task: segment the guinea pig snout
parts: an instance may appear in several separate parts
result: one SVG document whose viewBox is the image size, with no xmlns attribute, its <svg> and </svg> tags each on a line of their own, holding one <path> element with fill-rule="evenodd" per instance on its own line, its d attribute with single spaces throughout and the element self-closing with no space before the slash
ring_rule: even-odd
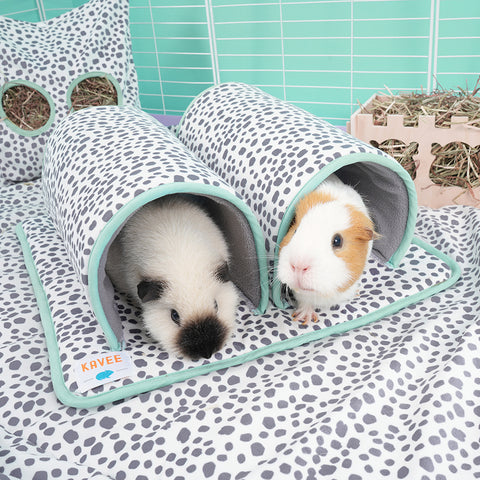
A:
<svg viewBox="0 0 480 480">
<path fill-rule="evenodd" d="M 289 266 L 293 281 L 293 287 L 302 289 L 307 290 L 309 289 L 309 278 L 312 267 L 312 263 L 308 261 L 299 259 L 290 259 Z"/>
<path fill-rule="evenodd" d="M 283 257 L 279 267 L 278 275 L 281 282 L 286 284 L 294 290 L 312 290 L 312 273 L 314 266 L 313 260 L 304 255 L 288 254 Z"/>
<path fill-rule="evenodd" d="M 213 315 L 191 321 L 180 330 L 178 340 L 178 345 L 180 352 L 194 360 L 200 358 L 209 358 L 223 346 L 228 332 L 226 327 Z"/>
</svg>

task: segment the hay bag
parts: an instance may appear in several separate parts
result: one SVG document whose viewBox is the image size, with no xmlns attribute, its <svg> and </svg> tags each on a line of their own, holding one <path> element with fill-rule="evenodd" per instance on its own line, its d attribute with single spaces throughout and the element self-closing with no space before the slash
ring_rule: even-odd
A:
<svg viewBox="0 0 480 480">
<path fill-rule="evenodd" d="M 91 0 L 59 16 L 46 21 L 33 23 L 0 16 L 0 119 L 0 140 L 2 147 L 0 151 L 0 177 L 9 182 L 27 181 L 40 177 L 43 154 L 48 137 L 62 119 L 68 115 L 72 107 L 71 97 L 74 89 L 82 80 L 92 77 L 108 79 L 117 96 L 117 105 L 139 106 L 138 80 L 132 56 L 129 23 L 129 0 Z M 41 96 L 47 105 L 46 123 L 42 127 L 33 129 L 32 125 L 23 121 L 20 126 L 12 121 L 3 109 L 3 101 L 9 90 L 16 87 L 28 87 Z M 28 117 L 33 110 L 27 100 L 25 108 Z"/>
<path fill-rule="evenodd" d="M 392 267 L 399 265 L 412 240 L 416 219 L 417 207 L 415 187 L 409 175 L 394 159 L 323 120 L 293 105 L 272 96 L 255 87 L 240 83 L 224 83 L 206 90 L 193 101 L 183 116 L 178 132 L 179 139 L 214 172 L 230 183 L 255 213 L 265 235 L 267 252 L 276 264 L 279 244 L 289 228 L 297 201 L 315 188 L 329 175 L 334 172 L 346 183 L 355 187 L 366 201 L 381 238 L 374 243 L 373 252 L 380 261 Z M 272 298 L 278 307 L 284 306 L 279 283 L 273 282 Z"/>
</svg>

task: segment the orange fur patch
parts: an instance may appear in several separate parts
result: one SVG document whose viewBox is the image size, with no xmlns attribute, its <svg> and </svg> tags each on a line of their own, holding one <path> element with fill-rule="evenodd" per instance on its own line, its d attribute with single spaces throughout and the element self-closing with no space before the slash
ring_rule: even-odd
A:
<svg viewBox="0 0 480 480">
<path fill-rule="evenodd" d="M 373 222 L 364 214 L 351 205 L 345 205 L 349 211 L 352 226 L 340 233 L 343 237 L 343 246 L 339 249 L 334 251 L 337 256 L 343 259 L 345 263 L 349 268 L 351 276 L 349 280 L 339 291 L 345 291 L 349 288 L 356 282 L 363 272 L 367 258 L 366 259 L 370 241 L 378 237 L 374 229 Z"/>
<path fill-rule="evenodd" d="M 297 204 L 295 211 L 295 221 L 290 227 L 287 233 L 282 240 L 280 244 L 280 250 L 289 243 L 291 239 L 296 231 L 306 213 L 314 206 L 320 203 L 327 203 L 336 199 L 333 196 L 325 192 L 312 191 L 300 200 Z"/>
</svg>

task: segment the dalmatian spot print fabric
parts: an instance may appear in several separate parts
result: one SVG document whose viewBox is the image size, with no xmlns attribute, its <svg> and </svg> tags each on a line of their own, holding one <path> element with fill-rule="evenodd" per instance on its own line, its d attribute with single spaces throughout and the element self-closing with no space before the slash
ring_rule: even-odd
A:
<svg viewBox="0 0 480 480">
<path fill-rule="evenodd" d="M 41 172 L 42 158 L 47 138 L 59 122 L 71 112 L 70 94 L 72 89 L 84 76 L 107 76 L 117 90 L 119 104 L 139 106 L 138 82 L 131 52 L 131 43 L 129 27 L 129 0 L 91 0 L 86 3 L 60 16 L 44 22 L 31 23 L 0 16 L 0 71 L 2 75 L 0 93 L 2 97 L 9 88 L 19 85 L 26 85 L 41 93 L 50 105 L 50 117 L 46 125 L 37 131 L 17 127 L 9 120 L 0 122 L 1 147 L 0 152 L 0 175 L 6 180 L 13 182 L 38 178 Z"/>
<path fill-rule="evenodd" d="M 303 326 L 291 323 L 291 312 L 279 306 L 263 316 L 249 313 L 248 301 L 241 302 L 234 333 L 225 346 L 208 362 L 191 362 L 168 355 L 145 334 L 136 311 L 120 297 L 114 306 L 115 292 L 102 263 L 111 242 L 129 216 L 147 202 L 172 193 L 194 193 L 222 194 L 224 199 L 233 198 L 238 206 L 241 202 L 233 187 L 200 160 L 166 128 L 145 112 L 130 106 L 106 106 L 82 110 L 66 117 L 51 135 L 46 148 L 41 182 L 47 215 L 24 220 L 17 230 L 24 246 L 25 258 L 37 288 L 38 305 L 43 305 L 42 318 L 49 339 L 54 386 L 60 400 L 68 405 L 91 407 L 157 388 L 211 371 L 234 365 L 327 336 L 378 319 L 402 307 L 434 293 L 431 289 L 449 278 L 449 267 L 433 254 L 416 245 L 411 245 L 402 267 L 395 271 L 376 259 L 371 259 L 358 296 L 353 302 L 327 310 L 320 315 L 320 324 Z M 108 346 L 115 351 L 125 348 L 133 355 L 143 355 L 142 369 L 126 376 L 122 382 L 112 382 L 84 391 L 75 370 L 77 361 L 108 351 Z M 264 238 L 255 217 L 245 205 L 258 230 L 257 257 L 265 260 Z M 247 274 L 260 270 L 260 263 L 251 258 Z M 236 231 L 246 239 L 245 224 Z M 231 248 L 232 262 L 238 255 L 238 249 Z M 435 274 L 425 274 L 433 266 Z M 135 335 L 131 335 L 130 325 L 134 325 Z M 260 286 L 266 287 L 269 283 L 260 281 Z M 101 375 L 110 375 L 106 369 Z"/>
<path fill-rule="evenodd" d="M 69 253 L 70 260 L 77 275 L 86 287 L 88 283 L 88 262 L 92 247 L 101 230 L 119 209 L 141 193 L 158 186 L 179 183 L 207 184 L 233 191 L 231 187 L 200 162 L 162 125 L 149 115 L 134 107 L 113 107 L 107 106 L 83 110 L 72 114 L 60 124 L 51 137 L 46 149 L 42 179 L 43 191 L 48 212 Z"/>
<path fill-rule="evenodd" d="M 379 478 L 437 480 L 461 480 L 478 478 L 480 470 L 479 437 L 480 416 L 478 379 L 480 375 L 480 211 L 458 206 L 432 210 L 420 208 L 415 234 L 455 259 L 462 268 L 462 278 L 451 288 L 367 326 L 289 350 L 276 353 L 123 400 L 88 409 L 65 406 L 58 401 L 53 390 L 46 341 L 34 293 L 14 227 L 20 221 L 46 215 L 39 181 L 0 187 L 0 346 L 0 479 L 31 479 L 53 478 L 139 480 L 158 478 L 234 480 L 287 479 L 371 480 Z M 254 328 L 261 342 L 263 326 L 284 318 L 279 310 L 271 310 Z M 440 271 L 428 263 L 423 275 L 435 282 Z M 74 334 L 72 341 L 82 353 L 84 338 Z M 136 355 L 133 362 L 141 369 L 145 355 Z M 128 320 L 132 336 L 139 335 L 138 326 Z M 253 320 L 250 313 L 243 312 L 243 321 Z"/>
</svg>

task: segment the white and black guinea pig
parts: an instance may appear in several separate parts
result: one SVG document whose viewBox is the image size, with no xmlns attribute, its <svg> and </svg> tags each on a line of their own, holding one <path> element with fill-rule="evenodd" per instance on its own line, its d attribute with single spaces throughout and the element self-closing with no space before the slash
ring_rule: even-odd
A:
<svg viewBox="0 0 480 480">
<path fill-rule="evenodd" d="M 224 236 L 216 224 L 202 208 L 186 198 L 177 196 L 167 196 L 146 204 L 130 217 L 110 247 L 106 265 L 106 271 L 116 288 L 130 297 L 142 309 L 143 323 L 153 338 L 161 343 L 163 348 L 170 353 L 195 359 L 208 358 L 222 347 L 234 328 L 238 296 L 237 290 L 229 277 L 229 252 Z"/>
<path fill-rule="evenodd" d="M 316 308 L 333 306 L 350 300 L 356 295 L 362 274 L 371 251 L 373 240 L 378 237 L 366 206 L 360 194 L 352 187 L 343 183 L 336 175 L 331 175 L 314 190 L 298 202 L 292 224 L 280 245 L 277 275 L 279 280 L 292 291 L 298 304 L 293 318 L 307 324 L 308 320 L 317 321 Z"/>
</svg>

